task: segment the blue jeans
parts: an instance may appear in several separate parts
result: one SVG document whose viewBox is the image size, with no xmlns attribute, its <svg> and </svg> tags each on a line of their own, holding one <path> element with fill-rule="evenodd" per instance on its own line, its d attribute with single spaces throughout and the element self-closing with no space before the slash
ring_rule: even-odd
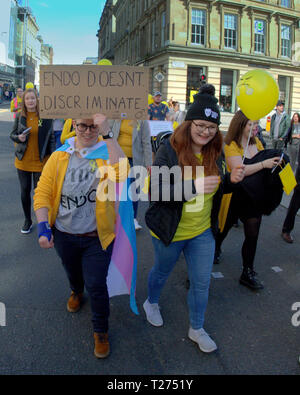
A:
<svg viewBox="0 0 300 395">
<path fill-rule="evenodd" d="M 88 237 L 76 236 L 64 233 L 55 228 L 53 230 L 55 248 L 61 260 L 69 281 L 71 290 L 77 293 L 82 293 L 85 286 L 89 294 L 91 306 L 93 327 L 95 332 L 99 333 L 108 331 L 108 320 L 110 311 L 109 306 L 109 298 L 106 280 L 112 253 L 113 241 L 106 250 L 103 250 L 98 237 Z"/>
<path fill-rule="evenodd" d="M 213 264 L 215 245 L 215 241 L 211 229 L 208 229 L 200 235 L 194 238 L 182 241 L 172 242 L 168 247 L 161 241 L 152 236 L 155 253 L 155 264 L 150 271 L 148 279 L 148 299 L 150 303 L 158 303 L 161 291 L 169 275 L 173 269 L 182 251 L 186 260 L 190 285 L 187 298 L 189 310 L 190 324 L 193 329 L 199 329 L 203 327 L 205 311 L 207 306 L 211 273 Z"/>
</svg>

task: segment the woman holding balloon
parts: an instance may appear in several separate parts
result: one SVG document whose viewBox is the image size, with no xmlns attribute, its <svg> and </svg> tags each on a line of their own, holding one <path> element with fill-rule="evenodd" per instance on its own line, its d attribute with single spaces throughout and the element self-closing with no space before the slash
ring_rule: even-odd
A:
<svg viewBox="0 0 300 395">
<path fill-rule="evenodd" d="M 254 289 L 262 289 L 263 286 L 256 276 L 254 269 L 254 261 L 262 214 L 255 202 L 242 187 L 237 191 L 232 194 L 228 213 L 225 226 L 222 232 L 218 236 L 216 240 L 216 253 L 215 262 L 220 255 L 221 245 L 234 223 L 240 218 L 244 226 L 244 231 L 245 239 L 242 248 L 243 270 L 240 280 L 240 283 Z M 275 157 L 251 164 L 247 161 L 253 158 L 258 152 L 264 150 L 263 146 L 259 139 L 250 135 L 257 122 L 249 120 L 242 111 L 238 111 L 233 118 L 230 124 L 228 132 L 225 138 L 225 145 L 224 149 L 226 162 L 229 171 L 239 167 L 244 163 L 245 167 L 245 177 L 252 175 L 264 169 L 272 169 L 279 161 L 280 157 Z"/>
<path fill-rule="evenodd" d="M 228 132 L 225 138 L 225 144 L 224 151 L 228 172 L 245 164 L 245 179 L 250 176 L 274 167 L 279 163 L 281 157 L 277 156 L 254 162 L 252 159 L 260 152 L 264 150 L 262 143 L 253 133 L 257 126 L 259 119 L 267 114 L 274 106 L 278 98 L 278 87 L 274 79 L 267 72 L 260 70 L 254 70 L 247 73 L 239 82 L 237 89 L 237 100 L 241 109 L 234 116 L 229 126 Z M 264 213 L 253 197 L 248 194 L 246 189 L 242 187 L 231 195 L 227 195 L 223 201 L 220 214 L 220 231 L 216 239 L 215 263 L 219 262 L 222 243 L 231 228 L 238 218 L 243 222 L 245 239 L 242 248 L 243 270 L 240 279 L 240 283 L 250 288 L 255 290 L 264 288 L 262 284 L 257 277 L 257 273 L 254 270 L 254 261 L 262 216 Z"/>
</svg>

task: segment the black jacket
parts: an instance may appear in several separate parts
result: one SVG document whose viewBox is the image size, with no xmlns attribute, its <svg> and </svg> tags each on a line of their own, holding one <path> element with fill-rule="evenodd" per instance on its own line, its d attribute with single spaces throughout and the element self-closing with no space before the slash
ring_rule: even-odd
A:
<svg viewBox="0 0 300 395">
<path fill-rule="evenodd" d="M 53 121 L 49 119 L 39 119 L 38 138 L 39 156 L 41 163 L 45 157 L 45 156 L 50 155 L 55 149 L 55 139 L 53 131 Z M 24 143 L 20 141 L 18 137 L 27 127 L 27 122 L 26 117 L 24 117 L 19 114 L 17 114 L 10 137 L 12 141 L 16 143 L 15 150 L 15 156 L 20 160 L 22 160 L 26 151 L 28 143 L 29 135 L 27 137 Z"/>
<path fill-rule="evenodd" d="M 239 184 L 239 188 L 241 188 L 245 191 L 261 214 L 266 215 L 270 215 L 279 205 L 282 199 L 283 192 L 282 183 L 279 176 L 279 172 L 281 171 L 281 167 L 277 166 L 274 172 L 272 174 L 271 169 L 266 168 L 249 176 L 245 177 L 243 181 Z M 249 159 L 245 158 L 244 165 L 257 163 L 276 156 L 280 157 L 282 153 L 282 150 L 274 149 L 267 149 L 258 152 L 253 158 Z M 285 163 L 289 163 L 289 158 L 285 153 L 283 159 L 284 159 Z M 236 193 L 238 193 L 237 189 Z"/>
<path fill-rule="evenodd" d="M 183 204 L 194 197 L 196 197 L 196 190 L 193 180 L 178 180 L 171 174 L 169 187 L 170 193 L 170 201 L 164 201 L 162 196 L 165 185 L 163 184 L 162 177 L 159 177 L 158 182 L 154 181 L 151 177 L 150 188 L 151 193 L 150 200 L 150 205 L 145 215 L 146 223 L 150 230 L 154 232 L 167 247 L 172 242 L 182 215 Z M 211 227 L 215 238 L 218 232 L 218 215 L 222 197 L 224 193 L 229 193 L 233 191 L 235 184 L 230 183 L 230 173 L 226 173 L 226 165 L 221 155 L 217 161 L 221 181 L 218 190 L 214 196 L 211 214 Z M 178 166 L 178 159 L 176 153 L 172 147 L 168 138 L 160 146 L 153 165 L 160 167 L 165 166 L 170 169 L 174 166 Z M 180 201 L 176 200 L 176 193 L 178 196 L 178 189 L 182 194 Z"/>
</svg>

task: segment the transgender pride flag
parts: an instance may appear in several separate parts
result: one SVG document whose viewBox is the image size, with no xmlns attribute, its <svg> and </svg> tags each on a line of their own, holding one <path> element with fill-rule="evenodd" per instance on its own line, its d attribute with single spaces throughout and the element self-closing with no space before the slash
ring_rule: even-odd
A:
<svg viewBox="0 0 300 395">
<path fill-rule="evenodd" d="M 137 266 L 136 234 L 133 221 L 134 215 L 132 202 L 129 198 L 128 189 L 130 185 L 129 178 L 127 181 L 117 184 L 116 192 L 119 208 L 117 212 L 116 227 L 116 234 L 107 280 L 108 292 L 110 297 L 125 294 L 130 294 L 130 307 L 135 314 L 139 314 L 138 313 L 135 297 Z"/>
</svg>

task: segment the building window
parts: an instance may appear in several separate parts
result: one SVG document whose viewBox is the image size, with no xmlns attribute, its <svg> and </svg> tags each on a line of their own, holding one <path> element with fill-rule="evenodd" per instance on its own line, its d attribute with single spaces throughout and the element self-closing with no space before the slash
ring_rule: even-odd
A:
<svg viewBox="0 0 300 395">
<path fill-rule="evenodd" d="M 255 20 L 254 23 L 254 30 L 255 34 L 254 41 L 254 51 L 257 53 L 264 54 L 265 52 L 265 28 L 266 26 L 265 21 L 261 20 Z"/>
<path fill-rule="evenodd" d="M 165 45 L 165 37 L 166 21 L 166 14 L 164 11 L 161 15 L 161 47 L 164 47 Z"/>
<path fill-rule="evenodd" d="M 237 47 L 237 16 L 235 15 L 229 14 L 225 14 L 224 17 L 224 42 L 225 48 L 236 49 Z"/>
<path fill-rule="evenodd" d="M 278 75 L 279 96 L 279 99 L 283 101 L 285 104 L 285 111 L 289 112 L 290 110 L 290 93 L 291 81 L 291 77 L 287 76 Z"/>
<path fill-rule="evenodd" d="M 219 102 L 220 104 L 220 110 L 226 112 L 231 112 L 231 113 L 236 111 L 236 101 L 235 92 L 237 81 L 237 70 L 221 69 L 220 93 L 220 98 Z"/>
<path fill-rule="evenodd" d="M 285 7 L 290 8 L 290 0 L 281 0 L 280 4 L 281 4 L 282 7 Z"/>
<path fill-rule="evenodd" d="M 191 43 L 194 44 L 205 45 L 205 37 L 206 17 L 206 13 L 204 10 L 196 9 L 192 9 L 192 26 Z"/>
<path fill-rule="evenodd" d="M 281 56 L 287 57 L 291 57 L 291 27 L 287 25 L 283 25 L 282 23 L 281 28 Z"/>
<path fill-rule="evenodd" d="M 155 19 L 153 19 L 152 24 L 152 29 L 151 27 L 152 32 L 151 37 L 151 48 L 153 52 L 155 49 L 155 43 L 156 39 L 155 41 L 156 35 L 156 23 Z"/>
</svg>

